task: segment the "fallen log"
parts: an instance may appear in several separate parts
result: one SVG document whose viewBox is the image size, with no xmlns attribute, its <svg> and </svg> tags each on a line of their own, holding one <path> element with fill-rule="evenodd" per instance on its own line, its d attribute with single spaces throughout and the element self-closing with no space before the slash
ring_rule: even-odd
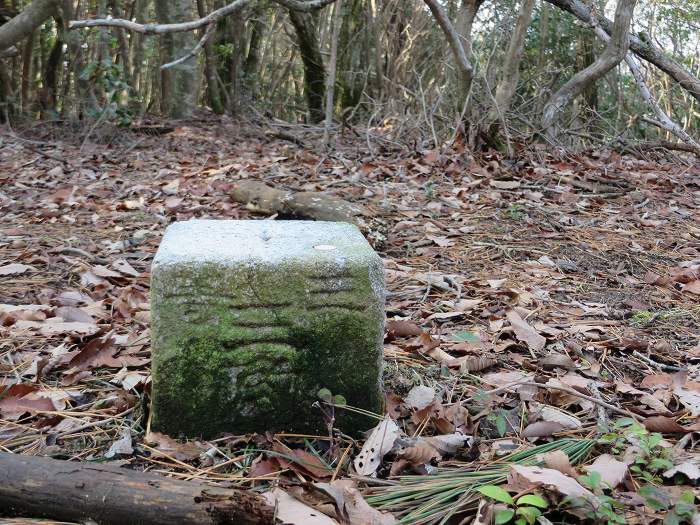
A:
<svg viewBox="0 0 700 525">
<path fill-rule="evenodd" d="M 92 520 L 100 525 L 121 525 L 126 523 L 144 525 L 227 525 L 266 525 L 274 523 L 274 510 L 261 495 L 241 489 L 216 487 L 193 481 L 182 481 L 103 464 L 55 460 L 50 458 L 0 453 L 0 517 L 20 516 L 70 521 Z"/>
<path fill-rule="evenodd" d="M 272 188 L 261 182 L 245 180 L 236 183 L 231 193 L 232 200 L 245 204 L 250 211 L 267 214 L 279 214 L 282 218 L 311 219 L 323 221 L 350 222 L 362 227 L 364 223 L 363 218 L 369 216 L 363 207 L 323 193 L 302 191 L 296 192 Z"/>
</svg>

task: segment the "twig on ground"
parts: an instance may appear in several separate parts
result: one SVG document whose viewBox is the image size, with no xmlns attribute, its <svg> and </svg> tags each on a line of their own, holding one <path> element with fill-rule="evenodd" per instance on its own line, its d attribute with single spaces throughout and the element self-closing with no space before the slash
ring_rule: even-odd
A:
<svg viewBox="0 0 700 525">
<path fill-rule="evenodd" d="M 618 414 L 633 418 L 634 420 L 639 421 L 639 416 L 627 410 L 616 407 L 602 400 L 582 393 L 572 388 L 554 385 L 542 384 L 530 381 L 519 381 L 491 390 L 486 391 L 481 394 L 490 395 L 508 391 L 515 386 L 533 386 L 539 388 L 558 390 L 580 398 L 585 399 Z M 471 396 L 468 400 L 473 398 Z"/>
<path fill-rule="evenodd" d="M 642 354 L 638 351 L 634 349 L 633 354 L 634 356 L 659 369 L 663 371 L 670 372 L 678 372 L 684 370 L 683 368 L 658 362 Z"/>
</svg>

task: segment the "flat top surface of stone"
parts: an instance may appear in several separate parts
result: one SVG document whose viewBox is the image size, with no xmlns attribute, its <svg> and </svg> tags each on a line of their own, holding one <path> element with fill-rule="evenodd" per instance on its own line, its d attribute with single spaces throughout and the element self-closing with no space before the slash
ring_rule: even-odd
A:
<svg viewBox="0 0 700 525">
<path fill-rule="evenodd" d="M 167 229 L 154 260 L 154 265 L 188 262 L 225 262 L 232 263 L 256 260 L 274 263 L 290 260 L 303 260 L 343 258 L 360 259 L 377 256 L 357 227 L 348 223 L 313 221 L 233 220 L 198 220 L 174 222 Z"/>
</svg>

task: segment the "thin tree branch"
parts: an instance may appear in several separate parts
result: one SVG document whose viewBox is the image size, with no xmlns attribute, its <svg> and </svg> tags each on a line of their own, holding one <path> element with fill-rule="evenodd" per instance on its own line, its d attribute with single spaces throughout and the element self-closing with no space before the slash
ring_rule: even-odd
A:
<svg viewBox="0 0 700 525">
<path fill-rule="evenodd" d="M 217 22 L 219 19 L 237 12 L 250 3 L 253 0 L 237 0 L 227 5 L 214 11 L 204 17 L 193 21 L 179 23 L 165 24 L 142 24 L 124 19 L 96 19 L 72 21 L 69 24 L 69 29 L 74 29 L 105 26 L 126 29 L 130 31 L 149 35 L 153 35 L 177 32 L 183 32 L 192 31 Z"/>
<path fill-rule="evenodd" d="M 643 120 L 664 130 L 669 132 L 689 146 L 696 155 L 700 156 L 700 144 L 692 137 L 663 110 L 649 88 L 640 69 L 640 64 L 632 53 L 627 53 L 625 57 L 625 61 L 633 75 L 642 96 L 649 105 L 656 116 L 658 121 L 644 116 Z M 594 18 L 593 20 L 593 27 L 597 36 L 606 43 L 610 41 L 610 37 L 600 26 Z"/>
<path fill-rule="evenodd" d="M 161 70 L 168 69 L 186 61 L 192 57 L 196 56 L 204 47 L 209 38 L 214 34 L 216 27 L 216 23 L 211 23 L 206 29 L 204 34 L 194 47 L 187 53 L 183 56 L 175 60 L 162 65 L 160 68 Z"/>
<path fill-rule="evenodd" d="M 610 404 L 600 399 L 582 393 L 572 388 L 544 383 L 543 384 L 532 381 L 517 381 L 497 388 L 480 393 L 482 395 L 491 395 L 509 391 L 515 386 L 528 386 L 546 389 L 558 390 L 579 398 L 584 399 L 621 415 L 625 415 L 638 421 L 640 420 L 639 416 L 627 410 Z"/>
<path fill-rule="evenodd" d="M 16 56 L 19 54 L 19 50 L 14 46 L 12 46 L 4 50 L 0 50 L 0 58 L 8 58 Z"/>
<path fill-rule="evenodd" d="M 74 29 L 105 26 L 126 29 L 130 31 L 150 35 L 192 31 L 214 23 L 220 19 L 237 12 L 254 0 L 237 0 L 225 6 L 213 11 L 206 16 L 199 19 L 187 22 L 167 24 L 140 24 L 130 20 L 109 18 L 71 21 L 68 29 Z M 295 11 L 310 12 L 324 7 L 336 0 L 273 0 L 277 3 Z"/>
<path fill-rule="evenodd" d="M 447 40 L 455 59 L 461 82 L 461 96 L 462 100 L 467 98 L 473 78 L 473 69 L 470 63 L 460 37 L 440 3 L 436 0 L 423 0 L 429 8 L 438 24 L 442 30 Z"/>
<path fill-rule="evenodd" d="M 308 0 L 304 1 L 300 0 L 273 0 L 277 3 L 292 10 L 304 12 L 309 12 L 320 9 L 336 1 L 337 0 Z"/>
</svg>

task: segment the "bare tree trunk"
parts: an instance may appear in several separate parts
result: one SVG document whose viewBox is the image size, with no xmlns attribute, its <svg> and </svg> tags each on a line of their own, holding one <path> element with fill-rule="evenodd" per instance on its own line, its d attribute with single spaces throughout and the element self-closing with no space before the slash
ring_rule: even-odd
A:
<svg viewBox="0 0 700 525">
<path fill-rule="evenodd" d="M 36 35 L 36 31 L 32 31 L 29 35 L 24 45 L 22 52 L 22 72 L 21 79 L 20 100 L 21 112 L 28 112 L 30 105 L 30 93 L 32 81 L 32 73 L 33 57 L 34 43 Z"/>
<path fill-rule="evenodd" d="M 143 63 L 144 53 L 144 38 L 142 34 L 135 33 L 131 35 L 130 43 L 132 56 L 131 62 L 134 68 L 133 79 L 133 87 L 136 93 L 142 94 L 141 88 L 142 79 L 146 78 L 144 70 L 145 67 Z M 134 13 L 134 18 L 137 23 L 143 23 L 145 20 L 145 14 L 150 0 L 135 0 Z"/>
<path fill-rule="evenodd" d="M 384 78 L 382 62 L 381 29 L 379 25 L 378 18 L 379 13 L 377 7 L 377 0 L 369 0 L 367 5 L 368 13 L 368 24 L 369 30 L 374 47 L 373 54 L 374 82 L 374 96 L 377 100 L 381 100 L 384 89 Z"/>
<path fill-rule="evenodd" d="M 58 3 L 58 0 L 34 0 L 30 5 L 26 7 L 16 16 L 0 27 L 0 52 L 16 44 L 33 33 L 41 24 L 55 14 Z"/>
<path fill-rule="evenodd" d="M 528 29 L 531 21 L 535 0 L 523 0 L 513 33 L 505 55 L 500 80 L 497 86 L 492 107 L 487 116 L 487 126 L 494 129 L 490 129 L 489 133 L 493 136 L 498 128 L 497 121 L 503 120 L 503 116 L 509 109 L 516 91 L 519 78 L 519 70 Z"/>
<path fill-rule="evenodd" d="M 581 28 L 578 36 L 577 43 L 576 66 L 578 70 L 584 70 L 593 64 L 596 58 L 595 53 L 595 38 L 593 34 L 585 28 Z M 597 111 L 598 105 L 598 89 L 596 83 L 592 83 L 582 91 L 582 98 L 585 104 L 585 109 L 591 112 Z"/>
<path fill-rule="evenodd" d="M 8 68 L 0 66 L 0 122 L 4 122 L 10 119 L 10 115 L 14 112 L 14 106 L 11 102 L 12 96 L 12 84 Z"/>
<path fill-rule="evenodd" d="M 225 110 L 217 74 L 216 53 L 215 55 L 214 44 L 209 38 L 204 47 L 205 61 L 205 71 L 207 83 L 207 92 L 212 111 L 217 114 L 223 114 Z M 198 14 L 200 18 L 206 16 L 207 12 L 207 7 L 204 0 L 196 0 Z"/>
<path fill-rule="evenodd" d="M 41 110 L 52 117 L 56 117 L 56 111 L 58 87 L 58 81 L 59 67 L 62 61 L 64 41 L 62 40 L 64 33 L 63 28 L 64 24 L 61 16 L 55 16 L 56 30 L 56 37 L 48 57 L 43 75 L 43 87 L 46 95 L 42 97 L 44 105 Z"/>
<path fill-rule="evenodd" d="M 129 51 L 129 43 L 125 32 L 117 29 L 111 32 L 117 41 L 119 52 L 119 56 L 122 66 L 124 82 L 128 85 L 133 87 L 133 69 L 131 61 L 131 57 Z M 119 0 L 110 0 L 109 6 L 115 18 L 123 18 L 122 10 L 119 4 Z"/>
<path fill-rule="evenodd" d="M 623 60 L 629 49 L 629 28 L 635 5 L 637 0 L 618 0 L 611 37 L 604 51 L 591 66 L 579 72 L 561 87 L 550 99 L 545 106 L 542 121 L 542 126 L 547 134 L 553 137 L 555 133 L 554 126 L 556 120 L 561 111 L 577 96 L 583 92 L 587 87 L 594 83 Z"/>
<path fill-rule="evenodd" d="M 265 23 L 262 18 L 263 14 L 262 9 L 256 8 L 253 12 L 249 21 L 251 25 L 250 35 L 247 55 L 243 64 L 243 80 L 247 93 L 251 100 L 257 100 L 260 89 L 259 85 L 261 80 L 259 72 L 262 45 L 265 28 Z"/>
<path fill-rule="evenodd" d="M 458 73 L 459 83 L 459 111 L 462 111 L 466 100 L 470 91 L 473 78 L 473 70 L 464 47 L 458 34 L 440 3 L 436 0 L 424 0 L 425 4 L 428 6 L 436 21 L 442 30 L 447 40 L 453 55 Z"/>
<path fill-rule="evenodd" d="M 466 57 L 469 62 L 471 60 L 472 48 L 472 37 L 471 35 L 474 21 L 479 9 L 485 0 L 463 0 L 461 9 L 458 16 L 458 30 L 463 42 Z"/>
<path fill-rule="evenodd" d="M 193 56 L 183 62 L 161 72 L 162 91 L 161 106 L 163 113 L 173 118 L 190 118 L 196 108 L 198 87 L 198 71 L 197 58 Z M 186 55 L 196 45 L 194 34 L 189 32 L 167 33 L 162 36 L 162 62 L 166 63 Z M 156 0 L 155 4 L 157 17 L 161 23 L 168 23 L 185 22 L 194 19 L 192 12 L 192 3 L 188 0 Z"/>
<path fill-rule="evenodd" d="M 338 42 L 339 32 L 342 12 L 343 0 L 337 0 L 335 4 L 332 19 L 331 53 L 328 68 L 326 92 L 325 124 L 323 141 L 326 146 L 330 146 L 330 129 L 332 125 L 334 105 L 334 93 L 336 77 Z"/>
<path fill-rule="evenodd" d="M 311 14 L 289 9 L 289 13 L 291 22 L 295 29 L 304 67 L 304 88 L 307 101 L 310 122 L 315 123 L 323 122 L 324 117 L 323 104 L 325 80 L 325 73 L 322 56 L 320 52 L 317 27 Z"/>
</svg>

